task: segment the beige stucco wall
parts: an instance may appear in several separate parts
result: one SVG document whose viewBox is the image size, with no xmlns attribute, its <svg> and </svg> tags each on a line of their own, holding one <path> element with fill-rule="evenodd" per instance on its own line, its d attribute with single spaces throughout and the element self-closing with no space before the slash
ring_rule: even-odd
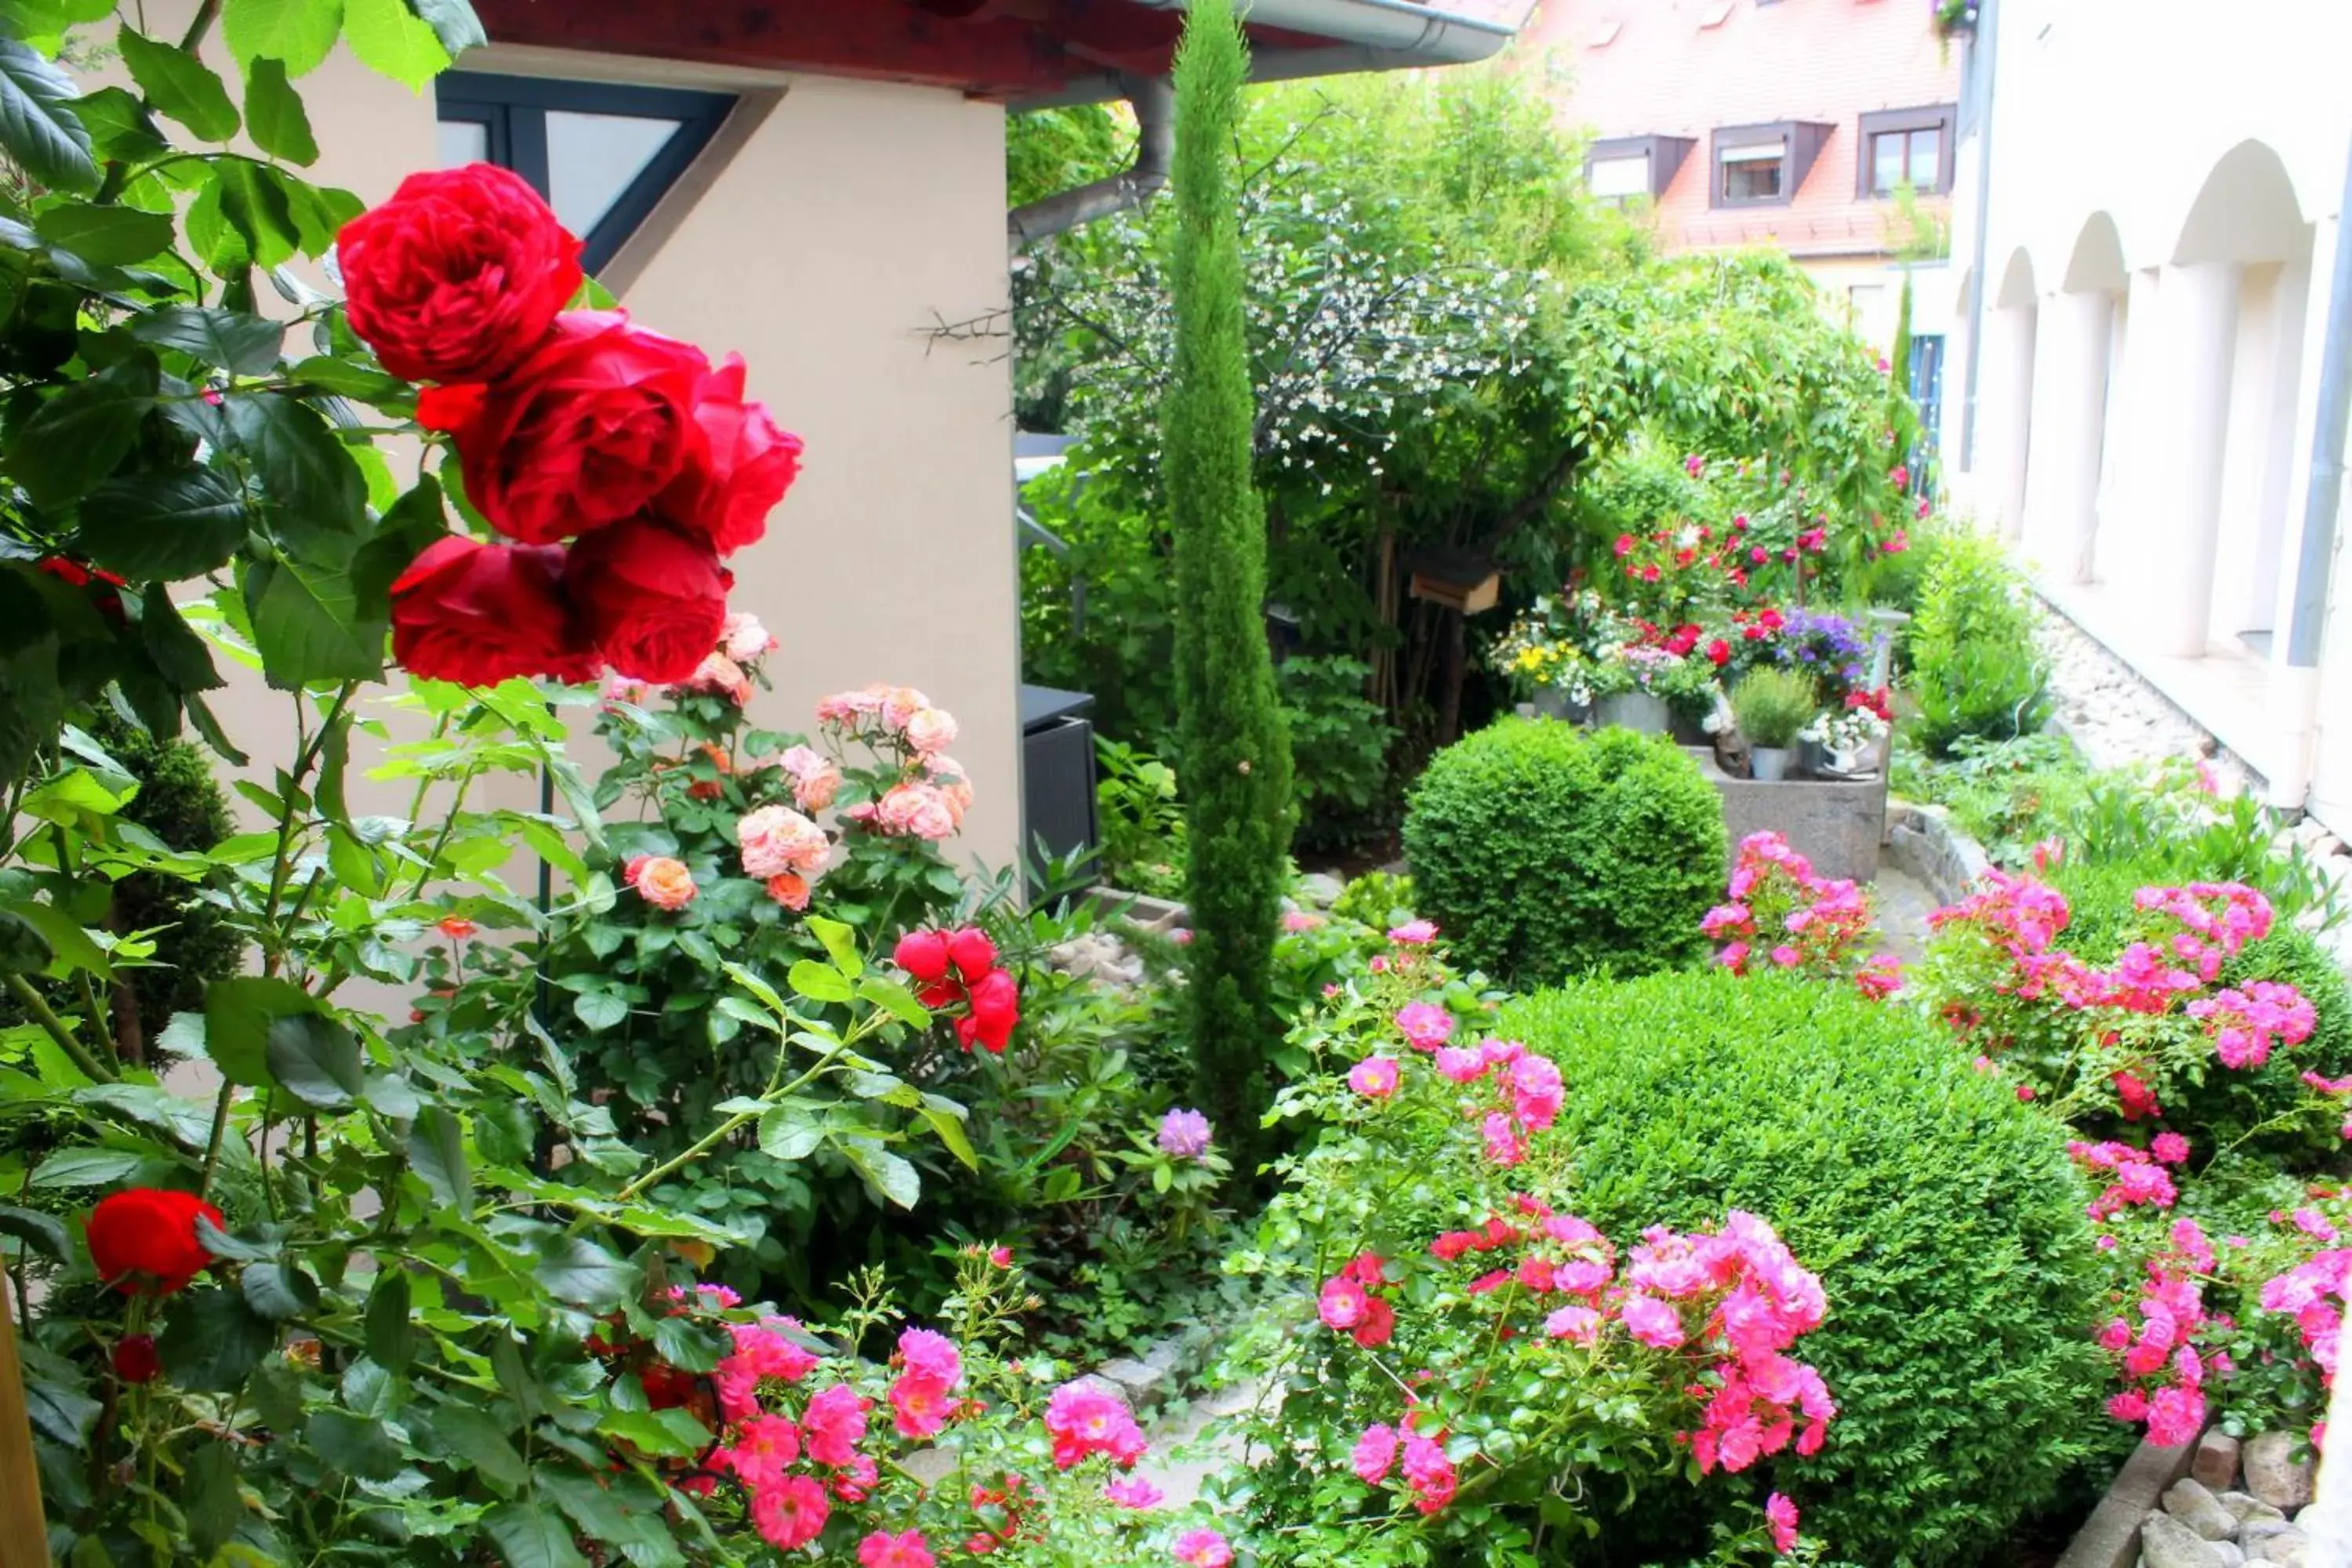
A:
<svg viewBox="0 0 2352 1568">
<path fill-rule="evenodd" d="M 805 469 L 761 543 L 733 557 L 735 607 L 757 613 L 784 643 L 767 664 L 777 690 L 755 700 L 755 721 L 772 729 L 802 730 L 823 691 L 879 679 L 919 686 L 959 718 L 964 734 L 954 749 L 979 792 L 957 851 L 996 867 L 1013 858 L 1019 837 L 1017 589 L 1011 504 L 1011 377 L 1002 342 L 935 342 L 932 326 L 982 317 L 1007 305 L 1002 110 L 940 90 L 530 50 L 469 55 L 468 68 L 780 92 L 782 98 L 624 293 L 623 303 L 646 325 L 748 360 L 751 390 L 806 442 Z M 368 71 L 342 50 L 299 82 L 323 155 L 310 176 L 380 201 L 405 174 L 436 163 L 434 100 Z M 264 775 L 290 752 L 287 699 L 240 675 L 215 708 Z M 193 5 L 150 2 L 150 31 L 176 37 Z"/>
</svg>

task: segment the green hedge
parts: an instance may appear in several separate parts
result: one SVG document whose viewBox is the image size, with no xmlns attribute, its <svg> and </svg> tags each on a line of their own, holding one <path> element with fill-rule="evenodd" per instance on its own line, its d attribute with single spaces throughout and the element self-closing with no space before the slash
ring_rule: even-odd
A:
<svg viewBox="0 0 2352 1568">
<path fill-rule="evenodd" d="M 1508 720 L 1470 736 L 1436 754 L 1412 794 L 1402 836 L 1420 913 L 1439 923 L 1459 963 L 1519 987 L 1550 984 L 1597 972 L 1633 976 L 1697 961 L 1707 952 L 1698 922 L 1722 894 L 1728 848 L 1719 800 L 1695 764 L 1666 738 L 1610 729 L 1588 734 L 1550 720 Z"/>
<path fill-rule="evenodd" d="M 1556 1059 L 1571 1087 L 1562 1125 L 1577 1149 L 1578 1211 L 1613 1236 L 1655 1222 L 1693 1227 L 1740 1206 L 1766 1217 L 1826 1286 L 1831 1318 L 1795 1352 L 1819 1367 L 1843 1409 L 1820 1456 L 1771 1461 L 1759 1476 L 1706 1482 L 1698 1510 L 1678 1489 L 1642 1494 L 1623 1519 L 1606 1522 L 1593 1561 L 1639 1563 L 1697 1554 L 1707 1518 L 1735 1518 L 1738 1500 L 1770 1481 L 1796 1500 L 1834 1561 L 1906 1568 L 1992 1561 L 2021 1520 L 2051 1497 L 2102 1436 L 2100 1358 L 2087 1335 L 2101 1300 L 2082 1185 L 2063 1152 L 2065 1131 L 1977 1071 L 1948 1037 L 1911 1011 L 1806 981 L 1714 973 L 1575 986 L 1507 1005 L 1498 1028 Z"/>
<path fill-rule="evenodd" d="M 1918 712 L 1909 724 L 1914 739 L 1937 756 L 1948 754 L 1958 741 L 1972 736 L 1999 741 L 2035 732 L 2049 717 L 2048 667 L 2037 646 L 2029 595 L 1999 539 L 1955 529 L 1936 535 L 1920 548 L 1926 552 L 1918 606 L 1906 640 Z"/>
</svg>

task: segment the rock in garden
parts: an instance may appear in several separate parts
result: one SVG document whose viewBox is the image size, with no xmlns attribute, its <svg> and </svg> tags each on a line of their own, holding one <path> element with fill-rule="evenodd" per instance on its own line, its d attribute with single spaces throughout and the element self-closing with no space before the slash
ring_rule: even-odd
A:
<svg viewBox="0 0 2352 1568">
<path fill-rule="evenodd" d="M 2255 1542 L 2250 1552 L 2250 1562 L 2275 1564 L 2283 1568 L 2312 1568 L 2313 1562 L 2311 1539 L 2299 1530 L 2289 1529 L 2275 1534 L 2266 1536 Z"/>
<path fill-rule="evenodd" d="M 2236 1483 L 2241 1450 L 2241 1441 L 2215 1428 L 2205 1433 L 2199 1442 L 2191 1464 L 2190 1474 L 2195 1480 L 2216 1493 L 2224 1492 Z"/>
<path fill-rule="evenodd" d="M 2294 1434 L 2274 1431 L 2260 1434 L 2246 1442 L 2243 1452 L 2247 1490 L 2264 1502 L 2282 1510 L 2300 1509 L 2313 1499 L 2313 1467 L 2307 1460 L 2298 1461 L 2290 1458 L 2301 1441 Z"/>
<path fill-rule="evenodd" d="M 2257 1522 L 2285 1522 L 2285 1517 L 2281 1510 L 2243 1491 L 2225 1490 L 2218 1493 L 2217 1501 L 2235 1517 L 2242 1526 Z"/>
<path fill-rule="evenodd" d="M 1301 878 L 1297 886 L 1297 893 L 1299 900 L 1312 908 L 1329 909 L 1345 891 L 1345 884 L 1338 878 L 1327 873 L 1310 873 Z"/>
<path fill-rule="evenodd" d="M 1099 1376 L 1121 1388 L 1133 1404 L 1139 1405 L 1152 1402 L 1170 1377 L 1167 1372 L 1138 1361 L 1123 1358 L 1106 1363 L 1098 1370 Z"/>
<path fill-rule="evenodd" d="M 2221 1568 L 2223 1557 L 2210 1542 L 2172 1516 L 2162 1512 L 2151 1514 L 2143 1524 L 2141 1533 L 2143 1568 Z"/>
<path fill-rule="evenodd" d="M 2249 1520 L 2242 1525 L 2239 1539 L 2250 1555 L 2254 1554 L 2259 1542 L 2270 1537 L 2289 1531 L 2293 1527 L 2280 1520 Z"/>
<path fill-rule="evenodd" d="M 2185 1479 L 2172 1485 L 2163 1495 L 2162 1504 L 2164 1510 L 2209 1542 L 2223 1540 L 2237 1534 L 2240 1521 L 2218 1501 L 2213 1493 L 2194 1479 Z"/>
<path fill-rule="evenodd" d="M 2243 1552 L 2236 1542 L 2224 1541 L 2210 1543 L 2211 1550 L 2218 1553 L 2225 1568 L 2242 1568 L 2247 1560 Z"/>
</svg>

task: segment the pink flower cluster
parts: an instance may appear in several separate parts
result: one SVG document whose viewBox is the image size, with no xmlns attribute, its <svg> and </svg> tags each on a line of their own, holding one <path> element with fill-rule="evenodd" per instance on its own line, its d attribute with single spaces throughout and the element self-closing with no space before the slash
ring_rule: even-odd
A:
<svg viewBox="0 0 2352 1568">
<path fill-rule="evenodd" d="M 771 1412 L 766 1400 L 782 1397 L 815 1370 L 818 1359 L 791 1337 L 792 1321 L 773 1318 L 756 1324 L 729 1325 L 736 1348 L 720 1362 L 713 1379 L 730 1436 L 713 1453 L 712 1468 L 735 1477 L 750 1493 L 751 1521 L 762 1539 L 786 1552 L 805 1545 L 824 1531 L 834 1500 L 862 1501 L 879 1479 L 876 1461 L 857 1449 L 866 1434 L 869 1402 L 845 1384 L 832 1384 L 813 1394 L 802 1404 L 798 1422 Z M 829 1479 L 812 1472 L 817 1466 L 832 1472 Z M 795 1472 L 793 1467 L 805 1461 L 812 1469 Z"/>
<path fill-rule="evenodd" d="M 1521 1042 L 1487 1039 L 1471 1047 L 1442 1047 L 1435 1052 L 1434 1066 L 1441 1076 L 1465 1088 L 1492 1077 L 1493 1100 L 1473 1107 L 1471 1114 L 1478 1119 L 1487 1160 L 1506 1169 L 1523 1163 L 1530 1137 L 1553 1126 L 1565 1102 L 1564 1080 L 1553 1061 L 1534 1054 Z"/>
<path fill-rule="evenodd" d="M 1426 1001 L 1412 1001 L 1400 1008 L 1395 1017 L 1396 1026 L 1412 1047 L 1424 1052 L 1436 1052 L 1450 1037 L 1456 1025 L 1452 1014 L 1443 1005 Z"/>
<path fill-rule="evenodd" d="M 874 832 L 940 841 L 956 834 L 974 795 L 961 765 L 944 753 L 960 733 L 956 721 L 915 689 L 877 684 L 822 698 L 815 711 L 820 722 L 881 752 L 894 752 L 904 762 L 903 777 L 884 791 L 878 800 L 860 803 L 844 814 L 853 822 Z"/>
<path fill-rule="evenodd" d="M 2182 1217 L 2170 1227 L 2171 1247 L 2147 1260 L 2146 1278 L 2137 1307 L 2138 1327 L 2122 1316 L 2110 1321 L 2096 1334 L 2100 1347 L 2119 1357 L 2126 1387 L 2107 1402 L 2108 1413 L 2118 1420 L 2147 1423 L 2149 1440 L 2165 1447 L 2191 1442 L 2202 1429 L 2208 1414 L 2204 1385 L 2209 1376 L 2231 1371 L 2226 1356 L 2207 1357 L 2195 1346 L 2194 1336 L 2210 1326 L 2226 1330 L 2228 1322 L 2207 1314 L 2200 1274 L 2210 1272 L 2217 1261 L 2209 1242 L 2194 1222 Z"/>
<path fill-rule="evenodd" d="M 1434 1436 L 1415 1430 L 1412 1415 L 1394 1426 L 1380 1423 L 1368 1426 L 1351 1449 L 1351 1468 L 1368 1487 L 1381 1488 L 1397 1469 L 1400 1457 L 1404 1488 L 1417 1510 L 1427 1516 L 1441 1512 L 1453 1500 L 1460 1485 L 1458 1473 L 1444 1445 L 1442 1433 Z"/>
<path fill-rule="evenodd" d="M 944 1429 L 961 1405 L 954 1391 L 963 1376 L 961 1356 L 953 1343 L 932 1331 L 910 1328 L 900 1334 L 895 1363 L 902 1369 L 891 1384 L 887 1396 L 895 1415 L 895 1428 L 902 1437 L 926 1440 Z"/>
<path fill-rule="evenodd" d="M 1728 901 L 1711 910 L 1702 921 L 1702 933 L 1722 943 L 1717 961 L 1738 974 L 1748 973 L 1760 946 L 1772 967 L 1833 977 L 1852 976 L 1863 994 L 1875 1001 L 1901 989 L 1899 963 L 1890 953 L 1860 959 L 1859 950 L 1872 933 L 1873 911 L 1867 896 L 1851 880 L 1818 877 L 1808 859 L 1776 832 L 1748 835 L 1740 844 L 1727 888 Z"/>
<path fill-rule="evenodd" d="M 2237 954 L 2249 942 L 2262 939 L 2273 928 L 2273 910 L 2263 894 L 2241 884 L 2196 883 L 2182 887 L 2152 887 L 2137 889 L 2134 902 L 2137 910 L 2166 914 L 2180 927 L 2168 942 L 2174 957 L 2192 966 L 2205 984 L 2214 982 L 2225 960 Z"/>
<path fill-rule="evenodd" d="M 737 834 L 744 875 L 765 883 L 772 898 L 787 908 L 800 910 L 806 908 L 813 886 L 824 872 L 832 852 L 832 842 L 822 827 L 799 811 L 779 804 L 758 807 L 738 820 Z"/>
<path fill-rule="evenodd" d="M 2325 1250 L 2266 1281 L 2259 1290 L 2258 1302 L 2263 1310 L 2293 1317 L 2306 1352 L 2321 1371 L 2322 1387 L 2332 1387 L 2339 1358 L 2340 1340 L 2347 1307 L 2352 1307 L 2352 1248 L 2335 1247 Z"/>
<path fill-rule="evenodd" d="M 1147 1439 L 1125 1399 L 1108 1385 L 1092 1378 L 1084 1378 L 1058 1386 L 1049 1398 L 1045 1425 L 1051 1441 L 1053 1461 L 1058 1469 L 1067 1470 L 1097 1455 L 1108 1456 L 1119 1468 L 1130 1468 L 1148 1452 Z"/>
<path fill-rule="evenodd" d="M 2158 1134 L 2147 1151 L 2113 1141 L 2093 1143 L 2078 1140 L 2068 1142 L 2067 1152 L 2084 1171 L 2108 1173 L 2110 1184 L 2087 1206 L 2088 1215 L 2096 1224 L 2127 1208 L 2142 1206 L 2170 1208 L 2177 1200 L 2178 1193 L 2173 1178 L 2164 1166 L 2184 1164 L 2190 1150 L 2187 1140 L 2176 1133 Z"/>
<path fill-rule="evenodd" d="M 2189 1004 L 2188 1013 L 2206 1025 L 2214 1040 L 2217 1056 L 2226 1068 L 2261 1068 L 2277 1045 L 2293 1046 L 2306 1040 L 2317 1024 L 2314 1005 L 2291 985 L 2269 981 L 2254 981 L 2243 989 L 2231 988 Z"/>
<path fill-rule="evenodd" d="M 1393 1308 L 1382 1293 L 1387 1288 L 1386 1263 L 1378 1254 L 1367 1251 L 1351 1259 L 1339 1273 L 1324 1282 L 1318 1296 L 1318 1314 L 1326 1326 L 1349 1334 L 1361 1348 L 1371 1349 L 1386 1344 L 1393 1335 L 1396 1319 Z"/>
</svg>

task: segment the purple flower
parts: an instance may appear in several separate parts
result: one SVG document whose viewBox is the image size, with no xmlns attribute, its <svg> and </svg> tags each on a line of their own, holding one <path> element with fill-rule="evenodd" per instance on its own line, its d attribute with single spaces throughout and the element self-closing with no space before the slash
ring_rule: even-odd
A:
<svg viewBox="0 0 2352 1568">
<path fill-rule="evenodd" d="M 1177 1109 L 1169 1111 L 1160 1124 L 1157 1138 L 1158 1147 L 1165 1153 L 1181 1160 L 1197 1161 L 1208 1152 L 1212 1140 L 1212 1127 L 1205 1115 L 1197 1110 Z"/>
</svg>

